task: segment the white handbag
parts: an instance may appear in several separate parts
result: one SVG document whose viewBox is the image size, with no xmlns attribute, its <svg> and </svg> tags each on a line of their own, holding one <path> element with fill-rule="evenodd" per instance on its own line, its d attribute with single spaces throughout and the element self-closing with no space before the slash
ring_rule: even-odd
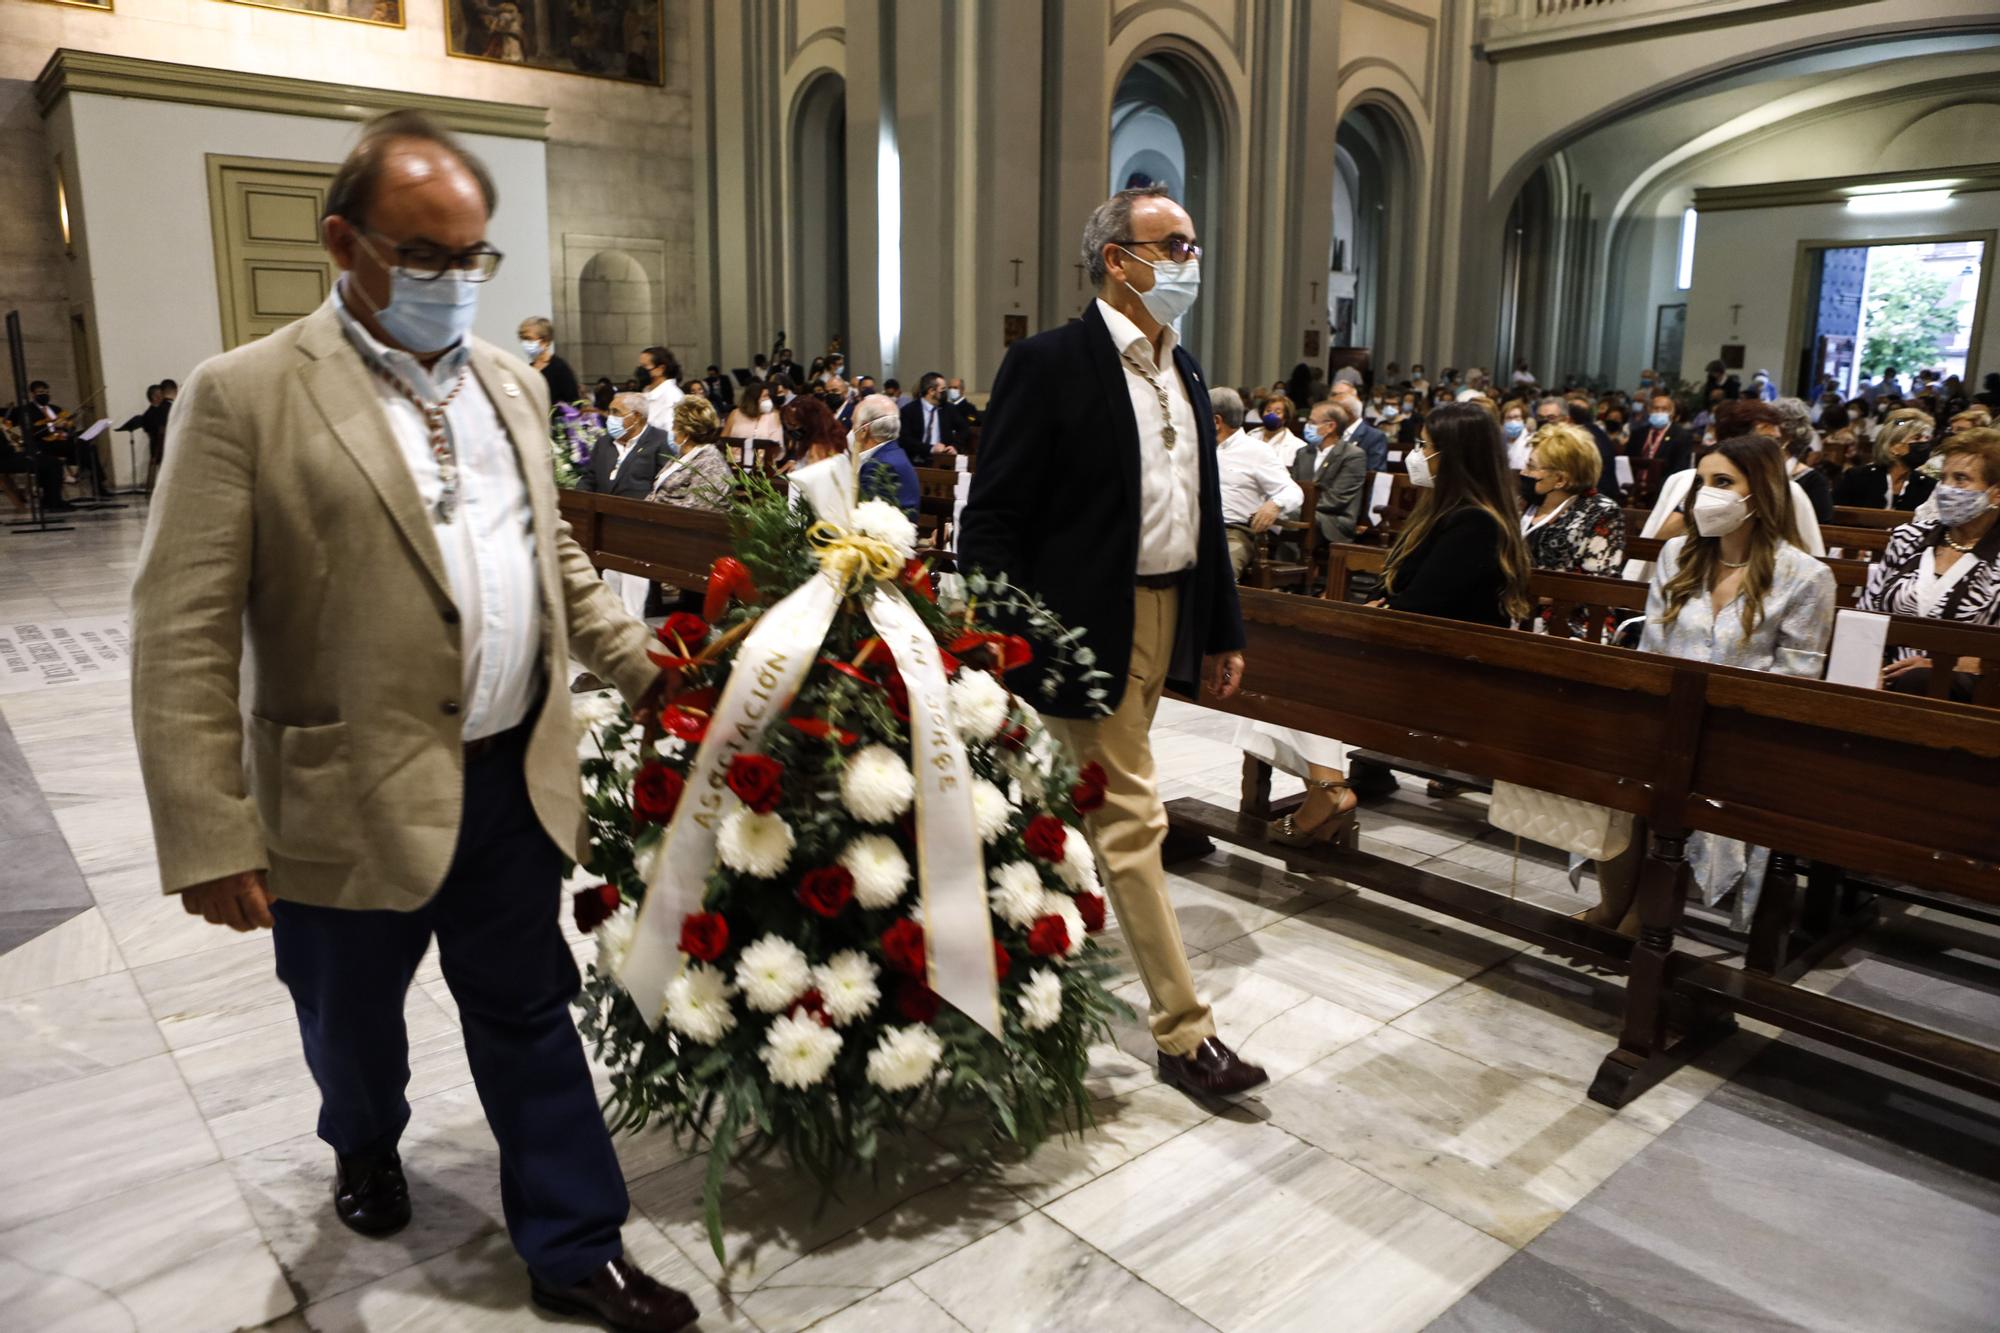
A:
<svg viewBox="0 0 2000 1333">
<path fill-rule="evenodd" d="M 1626 850 L 1631 842 L 1635 818 L 1630 813 L 1502 781 L 1494 781 L 1488 822 L 1496 827 L 1526 839 L 1593 860 L 1612 859 Z"/>
</svg>

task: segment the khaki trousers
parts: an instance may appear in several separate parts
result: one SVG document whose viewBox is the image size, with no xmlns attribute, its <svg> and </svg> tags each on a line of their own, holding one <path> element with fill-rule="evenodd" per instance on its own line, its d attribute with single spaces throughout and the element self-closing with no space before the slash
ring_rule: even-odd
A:
<svg viewBox="0 0 2000 1333">
<path fill-rule="evenodd" d="M 1235 578 L 1239 583 L 1255 555 L 1256 538 L 1247 527 L 1230 526 L 1225 529 L 1225 536 Z"/>
<path fill-rule="evenodd" d="M 1131 662 L 1122 701 L 1111 716 L 1090 720 L 1048 718 L 1050 730 L 1072 750 L 1079 764 L 1097 762 L 1103 766 L 1108 782 L 1105 806 L 1087 818 L 1087 827 L 1107 877 L 1107 890 L 1119 927 L 1148 992 L 1151 1032 L 1160 1048 L 1173 1056 L 1186 1055 L 1216 1032 L 1210 1009 L 1196 992 L 1176 916 L 1166 890 L 1160 849 L 1169 823 L 1156 786 L 1149 731 L 1163 691 L 1177 624 L 1178 592 L 1137 587 Z"/>
</svg>

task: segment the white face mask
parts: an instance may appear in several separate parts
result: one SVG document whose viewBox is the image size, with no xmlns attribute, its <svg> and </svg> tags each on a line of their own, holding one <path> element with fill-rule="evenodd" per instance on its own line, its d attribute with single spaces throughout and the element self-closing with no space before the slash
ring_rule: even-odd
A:
<svg viewBox="0 0 2000 1333">
<path fill-rule="evenodd" d="M 759 401 L 757 410 L 759 415 L 769 414 L 773 409 L 773 405 L 771 400 L 767 398 Z"/>
<path fill-rule="evenodd" d="M 1409 452 L 1406 459 L 1406 466 L 1410 481 L 1413 486 L 1428 489 L 1435 486 L 1435 476 L 1432 463 L 1424 450 L 1421 446 Z"/>
<path fill-rule="evenodd" d="M 945 393 L 946 400 L 952 404 L 956 404 L 962 401 L 964 396 L 961 390 L 954 388 L 948 388 Z"/>
<path fill-rule="evenodd" d="M 544 349 L 544 344 L 535 340 L 523 340 L 521 345 L 525 358 L 531 362 L 538 360 Z"/>
<path fill-rule="evenodd" d="M 1126 283 L 1155 320 L 1161 325 L 1175 325 L 1191 307 L 1199 293 L 1200 281 L 1199 259 L 1190 259 L 1181 263 L 1165 261 L 1148 261 L 1126 250 L 1128 257 L 1153 269 L 1155 279 L 1154 286 L 1143 293 Z"/>
<path fill-rule="evenodd" d="M 1705 485 L 1697 493 L 1690 511 L 1692 523 L 1700 536 L 1718 538 L 1735 531 L 1745 523 L 1749 516 L 1748 503 L 1742 495 Z"/>
</svg>

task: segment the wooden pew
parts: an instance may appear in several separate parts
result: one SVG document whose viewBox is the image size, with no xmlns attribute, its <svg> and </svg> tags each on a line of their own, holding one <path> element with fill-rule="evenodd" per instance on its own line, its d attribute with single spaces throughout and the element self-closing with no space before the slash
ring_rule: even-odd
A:
<svg viewBox="0 0 2000 1333">
<path fill-rule="evenodd" d="M 918 522 L 920 548 L 925 551 L 950 551 L 955 534 L 952 527 L 956 511 L 958 479 L 960 475 L 955 469 L 917 467 L 916 471 L 920 490 L 920 502 Z"/>
<path fill-rule="evenodd" d="M 1313 480 L 1299 481 L 1302 497 L 1299 520 L 1281 519 L 1255 541 L 1253 563 L 1245 572 L 1245 583 L 1262 588 L 1308 591 L 1322 563 L 1320 536 L 1316 517 L 1317 485 Z M 1289 558 L 1292 552 L 1280 550 L 1281 546 L 1295 547 L 1296 558 Z"/>
<path fill-rule="evenodd" d="M 1869 524 L 1821 524 L 1820 531 L 1829 555 L 1859 559 L 1866 561 L 1876 559 L 1886 547 L 1891 534 L 1889 529 Z M 1627 507 L 1622 511 L 1629 539 L 1638 537 L 1652 511 Z M 1911 516 L 1903 513 L 1900 518 L 1907 522 Z M 1893 511 L 1858 511 L 1869 513 Z"/>
<path fill-rule="evenodd" d="M 1834 506 L 1834 523 L 1839 526 L 1890 530 L 1910 522 L 1912 515 L 1909 511 L 1842 506 Z"/>
<path fill-rule="evenodd" d="M 1645 818 L 1651 838 L 1638 896 L 1642 928 L 1636 943 L 1556 912 L 1352 849 L 1282 849 L 1264 841 L 1265 812 L 1181 799 L 1168 806 L 1177 831 L 1230 841 L 1537 945 L 1629 971 L 1621 1039 L 1592 1084 L 1593 1099 L 1621 1106 L 1740 1013 L 1991 1096 L 2000 1092 L 2000 1051 L 1674 950 L 1686 893 L 1685 840 L 1696 829 L 1809 853 L 1833 864 L 2000 906 L 2000 821 L 1992 817 L 1991 792 L 2000 781 L 2000 718 L 1982 710 L 1604 648 L 1596 645 L 1244 589 L 1250 672 L 1243 693 L 1219 709 L 1622 809 Z M 1885 818 L 1878 794 L 1886 789 L 1924 818 Z M 1560 699 L 1560 723 L 1545 714 Z"/>
<path fill-rule="evenodd" d="M 560 515 L 570 524 L 572 535 L 600 570 L 608 568 L 685 588 L 705 588 L 711 563 L 732 549 L 730 519 L 725 513 L 561 489 L 558 494 Z"/>
</svg>

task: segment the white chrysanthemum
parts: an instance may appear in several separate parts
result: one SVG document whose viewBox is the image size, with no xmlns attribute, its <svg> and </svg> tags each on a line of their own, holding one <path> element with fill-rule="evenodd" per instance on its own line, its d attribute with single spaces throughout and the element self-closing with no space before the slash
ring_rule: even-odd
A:
<svg viewBox="0 0 2000 1333">
<path fill-rule="evenodd" d="M 1094 854 L 1088 840 L 1072 828 L 1065 839 L 1063 857 L 1057 871 L 1075 893 L 1098 893 L 1100 883 Z"/>
<path fill-rule="evenodd" d="M 915 524 L 898 505 L 879 499 L 872 499 L 855 506 L 851 527 L 858 533 L 885 542 L 895 549 L 899 558 L 905 562 L 914 557 L 918 536 Z"/>
<path fill-rule="evenodd" d="M 1044 913 L 1058 915 L 1064 921 L 1069 942 L 1064 952 L 1064 957 L 1074 957 L 1082 951 L 1086 937 L 1086 931 L 1080 911 L 1071 897 L 1060 893 L 1049 893 L 1044 904 Z"/>
<path fill-rule="evenodd" d="M 636 774 L 644 761 L 642 733 L 636 731 L 628 735 L 623 745 L 611 753 L 615 777 L 621 783 L 629 783 Z"/>
<path fill-rule="evenodd" d="M 687 750 L 687 744 L 682 738 L 669 734 L 663 734 L 654 743 L 654 750 L 660 758 L 671 761 L 681 758 Z"/>
<path fill-rule="evenodd" d="M 761 1012 L 774 1013 L 785 1008 L 806 991 L 811 983 L 811 969 L 804 954 L 791 942 L 777 935 L 765 935 L 745 949 L 741 955 L 735 973 L 735 980 L 751 1007 Z"/>
<path fill-rule="evenodd" d="M 1023 987 L 1018 1001 L 1024 1025 L 1029 1031 L 1041 1031 L 1053 1025 L 1061 1016 L 1062 996 L 1060 980 L 1055 972 L 1045 969 L 1037 970 Z"/>
<path fill-rule="evenodd" d="M 909 862 L 892 838 L 878 834 L 866 834 L 853 839 L 841 854 L 840 863 L 853 876 L 856 901 L 865 909 L 874 910 L 891 906 L 900 899 L 907 888 L 911 877 Z"/>
<path fill-rule="evenodd" d="M 593 931 L 597 949 L 596 966 L 601 973 L 615 976 L 630 949 L 636 929 L 636 906 L 629 901 L 623 903 Z"/>
<path fill-rule="evenodd" d="M 867 1015 L 880 999 L 877 967 L 862 952 L 850 950 L 836 954 L 825 964 L 811 969 L 812 984 L 820 993 L 824 1010 L 837 1026 L 844 1026 Z"/>
<path fill-rule="evenodd" d="M 740 806 L 726 817 L 718 834 L 717 845 L 722 862 L 731 869 L 758 878 L 773 878 L 785 868 L 795 844 L 794 834 L 783 818 L 775 814 L 760 814 Z"/>
<path fill-rule="evenodd" d="M 665 1009 L 666 1020 L 671 1028 L 697 1042 L 712 1045 L 734 1028 L 736 1016 L 730 1001 L 734 991 L 721 970 L 698 962 L 689 964 L 667 987 Z"/>
<path fill-rule="evenodd" d="M 929 1079 L 942 1053 L 941 1041 L 925 1026 L 912 1025 L 885 1030 L 867 1059 L 867 1077 L 870 1083 L 886 1091 L 899 1092 L 920 1086 Z"/>
<path fill-rule="evenodd" d="M 616 721 L 621 701 L 613 691 L 602 691 L 573 697 L 573 713 L 581 725 L 590 732 Z"/>
<path fill-rule="evenodd" d="M 770 1027 L 760 1054 L 772 1080 L 781 1085 L 803 1089 L 819 1083 L 825 1076 L 841 1048 L 843 1039 L 837 1030 L 822 1025 L 809 1014 L 779 1017 Z"/>
<path fill-rule="evenodd" d="M 989 894 L 989 901 L 994 913 L 1015 927 L 1025 929 L 1048 910 L 1044 905 L 1047 895 L 1038 871 L 1032 864 L 1024 861 L 1015 861 L 1002 865 L 993 871 L 991 877 L 993 886 Z"/>
<path fill-rule="evenodd" d="M 915 792 L 915 780 L 905 760 L 889 747 L 877 744 L 866 747 L 850 758 L 842 774 L 841 786 L 843 802 L 855 817 L 867 823 L 882 824 L 895 820 L 911 807 Z"/>
<path fill-rule="evenodd" d="M 989 843 L 1006 831 L 1014 815 L 1014 807 L 1004 792 L 994 784 L 984 779 L 975 779 L 972 788 L 972 804 L 975 826 L 982 843 Z"/>
<path fill-rule="evenodd" d="M 961 737 L 969 744 L 990 740 L 1008 719 L 1010 698 L 1004 686 L 989 672 L 968 667 L 961 669 L 949 686 L 949 700 L 954 722 Z"/>
</svg>

